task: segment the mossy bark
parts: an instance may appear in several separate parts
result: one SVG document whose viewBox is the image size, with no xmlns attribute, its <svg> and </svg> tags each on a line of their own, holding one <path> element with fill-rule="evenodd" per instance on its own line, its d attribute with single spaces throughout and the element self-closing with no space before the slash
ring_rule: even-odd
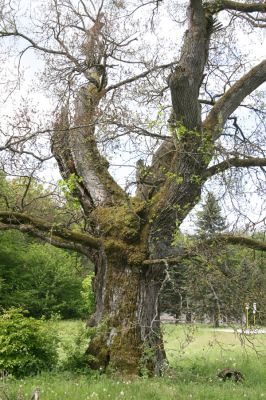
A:
<svg viewBox="0 0 266 400">
<path fill-rule="evenodd" d="M 98 331 L 89 344 L 88 352 L 92 357 L 91 367 L 97 368 L 108 369 L 127 375 L 139 375 L 143 374 L 154 375 L 159 375 L 165 364 L 165 355 L 160 328 L 158 305 L 158 297 L 163 277 L 161 267 L 135 265 L 128 263 L 128 255 L 124 246 L 121 250 L 117 247 L 116 252 L 112 251 L 103 253 L 98 261 L 95 283 L 95 290 L 97 307 L 95 317 Z M 137 245 L 135 251 L 139 251 Z"/>
</svg>

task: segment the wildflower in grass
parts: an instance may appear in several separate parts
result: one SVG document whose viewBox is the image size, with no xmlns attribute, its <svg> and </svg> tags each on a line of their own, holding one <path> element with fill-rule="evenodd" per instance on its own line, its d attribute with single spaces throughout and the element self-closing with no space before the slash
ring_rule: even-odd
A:
<svg viewBox="0 0 266 400">
<path fill-rule="evenodd" d="M 125 393 L 122 391 L 120 392 L 120 396 L 124 396 Z"/>
</svg>

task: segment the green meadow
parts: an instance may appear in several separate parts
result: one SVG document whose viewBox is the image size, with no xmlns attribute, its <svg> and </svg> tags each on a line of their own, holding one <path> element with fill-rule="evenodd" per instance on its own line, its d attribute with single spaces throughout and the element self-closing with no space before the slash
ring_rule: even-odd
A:
<svg viewBox="0 0 266 400">
<path fill-rule="evenodd" d="M 160 378 L 148 378 L 144 377 L 136 379 L 122 378 L 116 375 L 115 371 L 110 371 L 107 376 L 98 372 L 72 372 L 62 368 L 68 352 L 74 352 L 77 345 L 83 350 L 86 345 L 86 339 L 80 337 L 83 330 L 83 323 L 79 321 L 60 321 L 51 323 L 51 329 L 55 329 L 59 335 L 59 364 L 57 370 L 26 378 L 20 380 L 9 377 L 2 378 L 0 385 L 0 400 L 29 400 L 34 389 L 40 387 L 40 400 L 51 400 L 55 399 L 74 400 L 103 399 L 124 400 L 138 399 L 143 400 L 172 400 L 195 399 L 204 400 L 213 399 L 217 400 L 260 399 L 266 398 L 266 335 L 251 335 L 244 337 L 238 334 L 225 332 L 221 330 L 215 331 L 211 327 L 201 326 L 185 326 L 165 325 L 164 330 L 165 345 L 168 356 L 169 366 L 165 368 L 164 376 Z M 230 381 L 223 382 L 217 378 L 217 373 L 227 367 L 241 371 L 245 379 L 243 383 L 238 383 Z"/>
</svg>

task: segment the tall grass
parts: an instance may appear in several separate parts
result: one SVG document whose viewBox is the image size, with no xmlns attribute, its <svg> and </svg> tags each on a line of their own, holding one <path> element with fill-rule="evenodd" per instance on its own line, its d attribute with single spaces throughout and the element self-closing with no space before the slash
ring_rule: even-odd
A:
<svg viewBox="0 0 266 400">
<path fill-rule="evenodd" d="M 258 335 L 254 338 L 248 337 L 240 340 L 234 333 L 214 332 L 207 327 L 171 326 L 164 326 L 165 344 L 170 365 L 163 378 L 123 380 L 113 376 L 108 377 L 99 373 L 83 374 L 56 371 L 20 380 L 6 378 L 0 384 L 0 400 L 28 400 L 34 388 L 41 387 L 41 400 L 63 399 L 68 400 L 110 399 L 115 400 L 179 400 L 186 399 L 209 400 L 233 400 L 248 399 L 253 400 L 266 398 L 266 335 Z M 67 347 L 72 346 L 75 336 L 83 326 L 80 322 L 62 321 L 56 323 L 61 340 L 60 349 L 62 361 L 66 356 Z M 226 382 L 220 381 L 217 377 L 217 372 L 226 367 L 230 367 L 240 370 L 245 378 L 244 383 Z M 7 398 L 3 393 L 4 389 Z"/>
</svg>

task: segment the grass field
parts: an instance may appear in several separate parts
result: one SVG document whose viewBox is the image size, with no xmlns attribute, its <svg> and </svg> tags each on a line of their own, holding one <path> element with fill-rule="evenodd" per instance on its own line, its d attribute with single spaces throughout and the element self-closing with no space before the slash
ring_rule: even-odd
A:
<svg viewBox="0 0 266 400">
<path fill-rule="evenodd" d="M 266 398 L 266 335 L 248 336 L 243 340 L 233 333 L 215 332 L 208 327 L 166 325 L 164 329 L 165 344 L 170 365 L 170 369 L 165 371 L 165 376 L 161 378 L 147 379 L 123 380 L 113 376 L 109 377 L 97 374 L 87 374 L 55 371 L 19 380 L 10 378 L 0 381 L 0 400 L 29 400 L 33 389 L 39 387 L 41 391 L 40 400 L 87 400 L 92 399 L 133 400 L 179 400 L 188 399 L 209 400 L 229 400 L 248 399 L 253 400 Z M 73 347 L 74 340 L 82 328 L 82 323 L 78 321 L 62 321 L 55 324 L 60 336 L 59 352 L 61 364 L 66 357 L 67 349 Z M 243 383 L 226 382 L 220 381 L 217 377 L 217 372 L 226 367 L 230 367 L 240 370 L 246 379 Z"/>
</svg>

